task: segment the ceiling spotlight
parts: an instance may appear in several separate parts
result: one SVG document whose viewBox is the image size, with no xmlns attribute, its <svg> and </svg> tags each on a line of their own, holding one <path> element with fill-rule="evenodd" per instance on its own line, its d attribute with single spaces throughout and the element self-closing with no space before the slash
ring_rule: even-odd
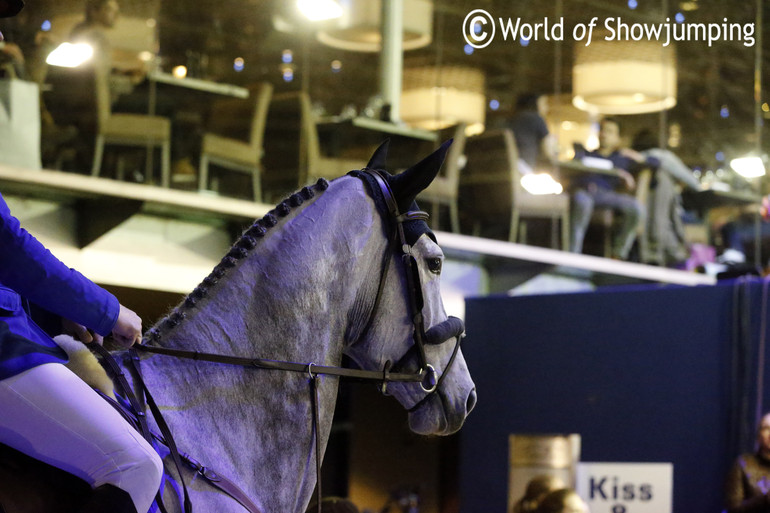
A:
<svg viewBox="0 0 770 513">
<path fill-rule="evenodd" d="M 746 156 L 748 157 L 735 158 L 730 161 L 730 165 L 735 172 L 746 178 L 754 178 L 766 175 L 765 174 L 765 170 L 764 163 L 761 157 L 755 156 Z"/>
<path fill-rule="evenodd" d="M 74 44 L 66 42 L 61 44 L 48 55 L 46 59 L 46 63 L 53 66 L 66 67 L 74 68 L 82 64 L 92 58 L 93 54 L 93 49 L 89 44 L 83 43 Z"/>
<path fill-rule="evenodd" d="M 557 181 L 552 178 L 550 174 L 542 172 L 544 173 L 533 173 L 522 176 L 520 182 L 524 189 L 531 194 L 535 195 L 558 194 L 563 193 L 563 186 Z"/>
<path fill-rule="evenodd" d="M 341 5 L 335 0 L 297 0 L 297 6 L 301 13 L 307 18 L 312 21 L 322 21 L 341 17 L 343 13 Z"/>
</svg>

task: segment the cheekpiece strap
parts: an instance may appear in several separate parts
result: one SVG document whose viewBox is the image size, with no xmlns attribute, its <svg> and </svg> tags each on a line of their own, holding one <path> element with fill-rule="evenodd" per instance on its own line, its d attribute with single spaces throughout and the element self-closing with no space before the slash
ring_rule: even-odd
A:
<svg viewBox="0 0 770 513">
<path fill-rule="evenodd" d="M 392 216 L 396 219 L 401 216 L 400 214 L 396 200 L 392 190 L 386 180 L 377 170 L 365 168 L 360 171 L 373 177 L 379 186 L 389 211 Z"/>
</svg>

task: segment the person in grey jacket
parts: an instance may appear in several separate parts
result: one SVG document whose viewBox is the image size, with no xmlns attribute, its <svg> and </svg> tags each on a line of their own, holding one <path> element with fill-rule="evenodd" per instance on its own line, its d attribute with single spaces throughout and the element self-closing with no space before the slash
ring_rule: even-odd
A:
<svg viewBox="0 0 770 513">
<path fill-rule="evenodd" d="M 669 265 L 685 261 L 689 256 L 682 220 L 683 210 L 680 191 L 681 186 L 694 190 L 701 190 L 700 183 L 689 168 L 670 150 L 658 147 L 658 138 L 652 131 L 645 129 L 637 133 L 632 144 L 633 149 L 648 157 L 654 157 L 660 162 L 654 175 L 648 208 L 649 214 L 647 221 L 649 240 L 649 254 L 645 260 L 662 265 Z"/>
</svg>

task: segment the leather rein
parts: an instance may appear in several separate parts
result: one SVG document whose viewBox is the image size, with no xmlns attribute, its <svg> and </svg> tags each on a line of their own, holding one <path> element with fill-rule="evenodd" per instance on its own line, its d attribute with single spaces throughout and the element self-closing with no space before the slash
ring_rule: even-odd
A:
<svg viewBox="0 0 770 513">
<path fill-rule="evenodd" d="M 381 382 L 381 392 L 386 395 L 387 384 L 392 382 L 419 383 L 426 395 L 409 409 L 410 413 L 421 406 L 439 387 L 454 361 L 459 349 L 464 328 L 461 320 L 450 316 L 443 324 L 450 326 L 436 326 L 426 332 L 424 328 L 421 287 L 415 259 L 405 236 L 403 222 L 428 219 L 428 213 L 420 211 L 410 211 L 400 214 L 396 200 L 388 183 L 380 171 L 365 168 L 359 171 L 350 173 L 362 179 L 358 174 L 367 175 L 376 182 L 388 208 L 389 217 L 396 225 L 385 259 L 376 297 L 369 320 L 359 339 L 363 338 L 370 329 L 380 304 L 394 246 L 399 243 L 406 274 L 410 310 L 412 314 L 414 346 L 393 366 L 389 359 L 385 364 L 382 371 L 374 371 L 333 366 L 234 356 L 153 346 L 142 344 L 134 346 L 130 351 L 135 380 L 151 408 L 163 435 L 162 440 L 169 448 L 175 461 L 184 492 L 183 512 L 192 513 L 192 507 L 180 469 L 182 459 L 210 482 L 235 499 L 251 513 L 261 512 L 244 493 L 228 480 L 196 462 L 186 455 L 177 451 L 170 432 L 141 377 L 138 357 L 135 350 L 180 358 L 253 368 L 307 373 L 309 377 L 313 412 L 313 430 L 315 440 L 318 512 L 321 512 L 321 493 L 318 384 L 318 375 L 329 375 L 360 380 Z M 454 349 L 440 378 L 434 366 L 428 363 L 425 351 L 425 344 L 439 345 L 447 341 L 447 327 L 456 341 Z M 417 372 L 392 372 L 391 369 L 399 369 L 411 355 L 413 351 L 417 351 L 417 357 L 420 367 Z M 140 424 L 146 422 L 143 406 L 130 400 Z M 128 397 L 132 395 L 127 384 L 119 383 Z M 108 352 L 104 351 L 100 355 L 105 359 L 112 359 Z M 217 477 L 218 481 L 213 481 L 206 476 L 207 472 Z M 113 370 L 122 381 L 126 382 L 120 371 Z M 162 501 L 158 496 L 159 507 L 163 510 Z"/>
</svg>

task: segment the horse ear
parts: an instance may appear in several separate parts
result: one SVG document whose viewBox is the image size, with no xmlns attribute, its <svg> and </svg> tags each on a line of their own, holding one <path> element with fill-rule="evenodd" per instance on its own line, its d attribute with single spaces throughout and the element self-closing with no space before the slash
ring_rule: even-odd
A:
<svg viewBox="0 0 770 513">
<path fill-rule="evenodd" d="M 419 193 L 429 186 L 438 173 L 449 149 L 454 139 L 449 139 L 442 144 L 436 151 L 415 165 L 395 176 L 390 180 L 390 184 L 397 201 L 400 212 L 406 212 Z"/>
<path fill-rule="evenodd" d="M 388 138 L 376 149 L 369 161 L 366 167 L 372 169 L 377 169 L 384 170 L 389 146 L 390 139 Z"/>
</svg>

